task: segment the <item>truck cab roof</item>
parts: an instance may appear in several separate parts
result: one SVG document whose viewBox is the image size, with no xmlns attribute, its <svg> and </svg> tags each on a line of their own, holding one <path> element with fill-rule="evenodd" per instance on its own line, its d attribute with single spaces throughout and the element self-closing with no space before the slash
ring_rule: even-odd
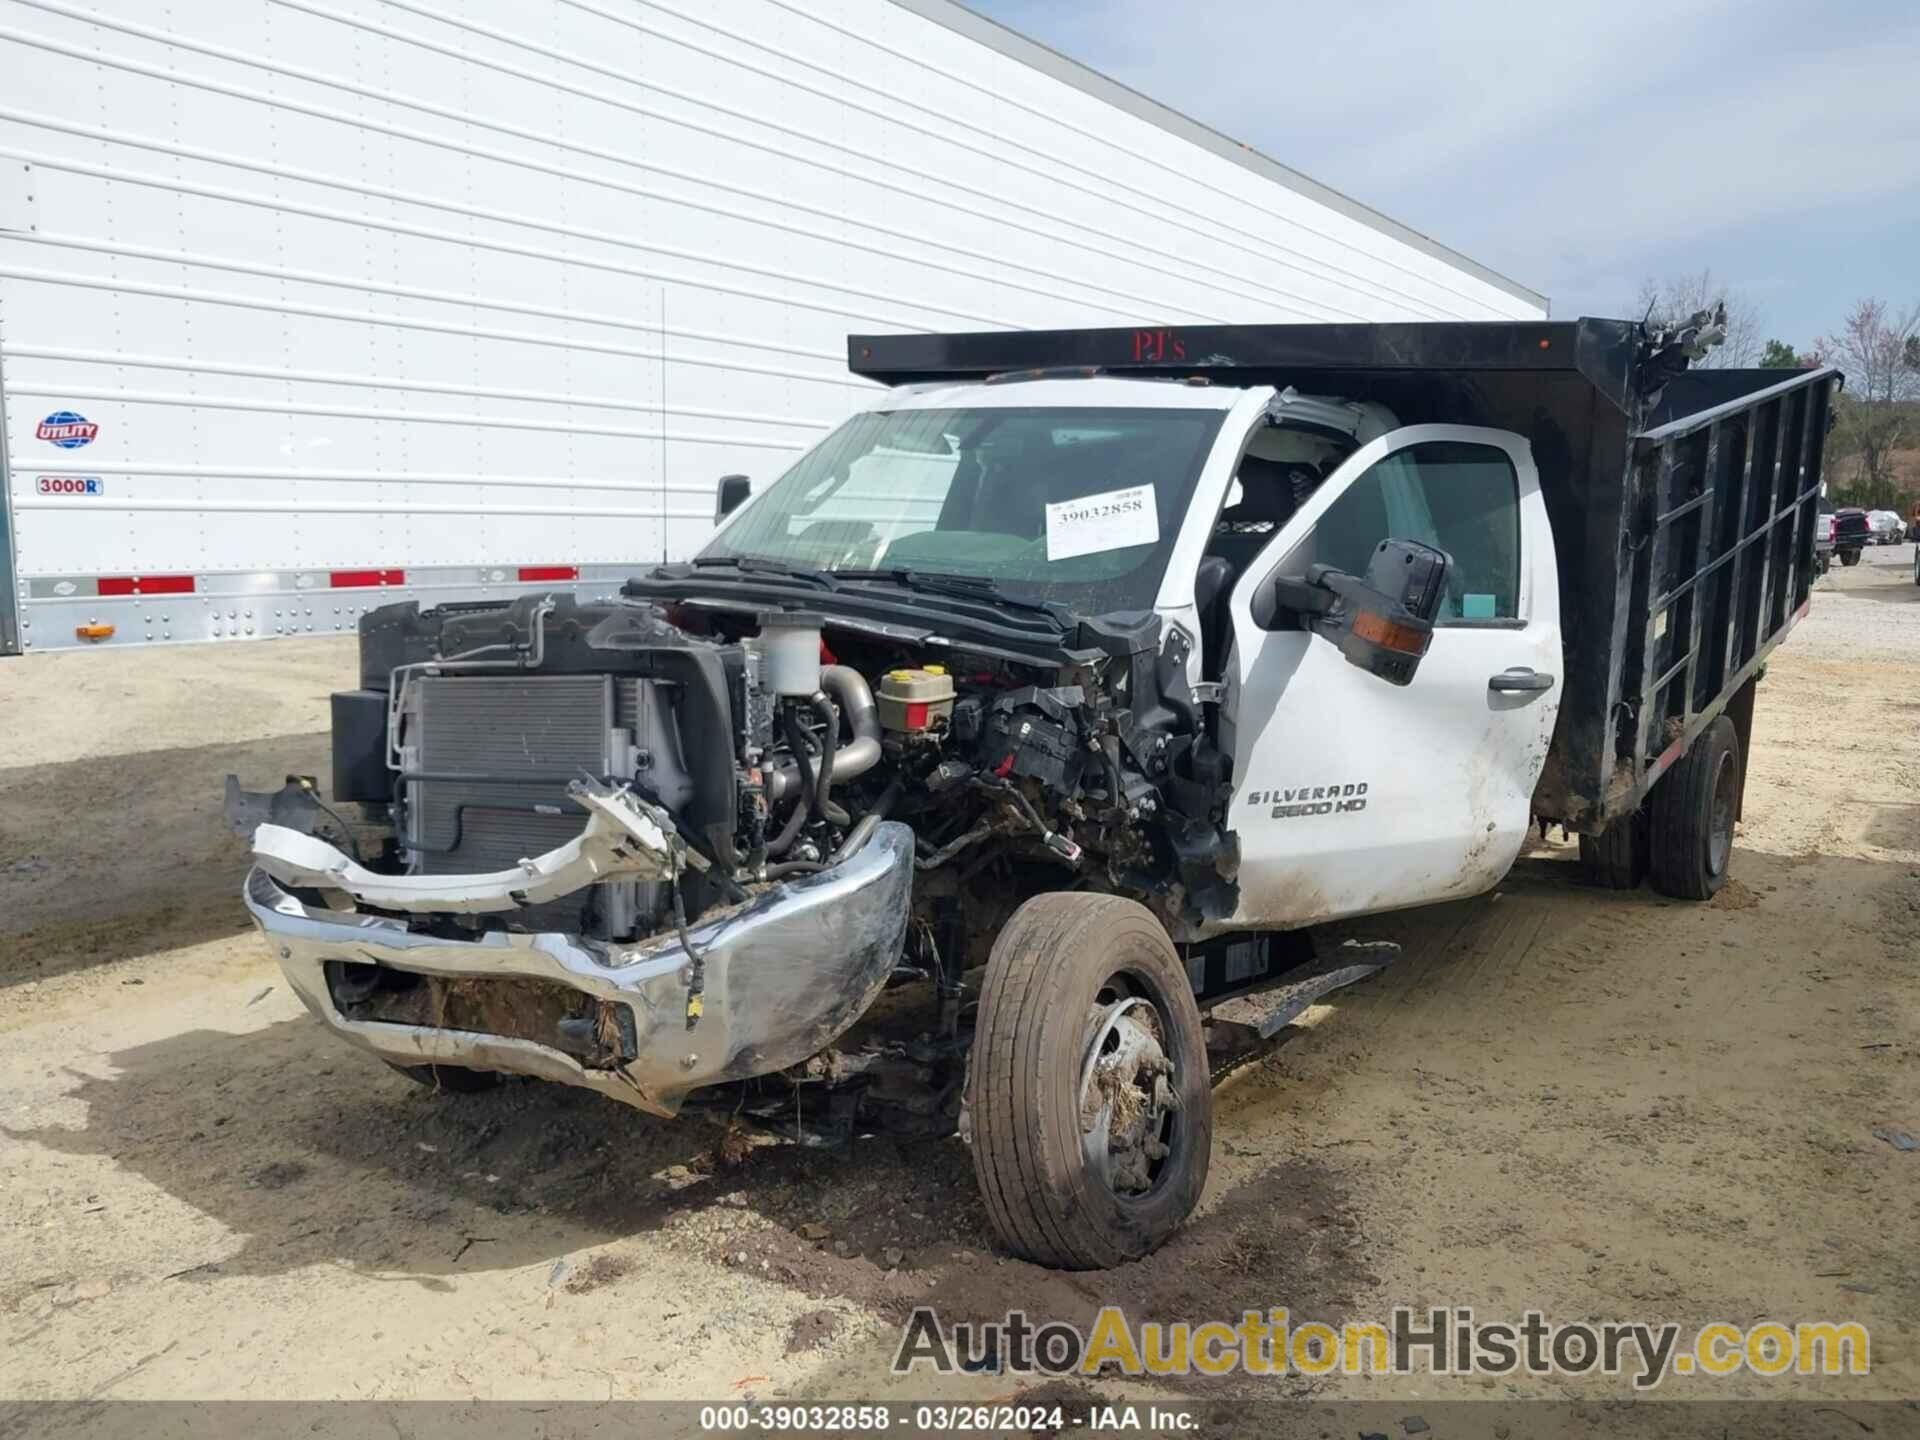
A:
<svg viewBox="0 0 1920 1440">
<path fill-rule="evenodd" d="M 906 386 L 875 396 L 863 409 L 873 411 L 1009 408 L 1057 409 L 1107 408 L 1227 410 L 1240 401 L 1248 389 L 1269 387 L 1185 383 L 1169 377 L 1115 376 L 1101 374 L 1000 380 L 987 378 L 931 381 Z"/>
</svg>

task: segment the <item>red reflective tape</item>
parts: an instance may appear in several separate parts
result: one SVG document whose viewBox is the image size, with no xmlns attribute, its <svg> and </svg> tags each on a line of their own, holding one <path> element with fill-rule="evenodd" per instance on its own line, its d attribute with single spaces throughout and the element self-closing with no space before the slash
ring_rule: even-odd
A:
<svg viewBox="0 0 1920 1440">
<path fill-rule="evenodd" d="M 97 582 L 97 594 L 103 596 L 147 595 L 191 593 L 195 591 L 195 578 L 191 575 L 148 575 L 127 577 L 100 577 Z"/>
<path fill-rule="evenodd" d="M 523 582 L 574 580 L 580 578 L 577 566 L 554 566 L 522 566 L 518 568 L 518 579 Z"/>
<path fill-rule="evenodd" d="M 330 572 L 330 587 L 335 588 L 356 588 L 403 584 L 405 580 L 405 571 L 401 569 L 373 570 L 343 570 Z"/>
</svg>

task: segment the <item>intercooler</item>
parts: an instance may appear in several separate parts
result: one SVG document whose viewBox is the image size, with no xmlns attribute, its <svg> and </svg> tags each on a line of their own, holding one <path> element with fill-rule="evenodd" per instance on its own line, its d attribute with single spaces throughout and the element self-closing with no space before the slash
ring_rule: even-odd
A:
<svg viewBox="0 0 1920 1440">
<path fill-rule="evenodd" d="M 410 779 L 402 838 L 415 873 L 444 874 L 498 871 L 569 842 L 584 829 L 588 817 L 565 793 L 570 779 L 638 779 L 647 794 L 673 809 L 691 792 L 669 684 L 648 678 L 599 675 L 442 675 L 417 678 L 407 689 L 401 756 Z M 649 923 L 662 898 L 659 886 L 630 881 L 597 886 L 555 902 L 518 911 L 512 919 L 518 928 L 580 931 L 620 938 Z"/>
</svg>

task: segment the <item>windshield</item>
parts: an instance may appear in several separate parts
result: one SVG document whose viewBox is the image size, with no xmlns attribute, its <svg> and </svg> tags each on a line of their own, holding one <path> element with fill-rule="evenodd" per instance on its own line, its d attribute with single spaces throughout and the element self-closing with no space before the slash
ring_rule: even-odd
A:
<svg viewBox="0 0 1920 1440">
<path fill-rule="evenodd" d="M 1201 466 L 1224 417 L 1222 410 L 1047 407 L 881 411 L 856 415 L 804 456 L 701 552 L 699 560 L 755 559 L 836 572 L 891 570 L 985 578 L 1020 599 L 1059 601 L 1082 613 L 1150 607 Z"/>
</svg>

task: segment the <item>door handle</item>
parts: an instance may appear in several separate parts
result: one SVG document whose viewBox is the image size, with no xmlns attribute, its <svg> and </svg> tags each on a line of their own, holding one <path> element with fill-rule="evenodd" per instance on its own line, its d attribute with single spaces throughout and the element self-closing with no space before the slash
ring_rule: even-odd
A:
<svg viewBox="0 0 1920 1440">
<path fill-rule="evenodd" d="M 1489 678 L 1488 688 L 1494 692 L 1513 693 L 1543 692 L 1550 689 L 1556 681 L 1554 676 L 1540 673 L 1526 667 L 1512 667 Z"/>
</svg>

